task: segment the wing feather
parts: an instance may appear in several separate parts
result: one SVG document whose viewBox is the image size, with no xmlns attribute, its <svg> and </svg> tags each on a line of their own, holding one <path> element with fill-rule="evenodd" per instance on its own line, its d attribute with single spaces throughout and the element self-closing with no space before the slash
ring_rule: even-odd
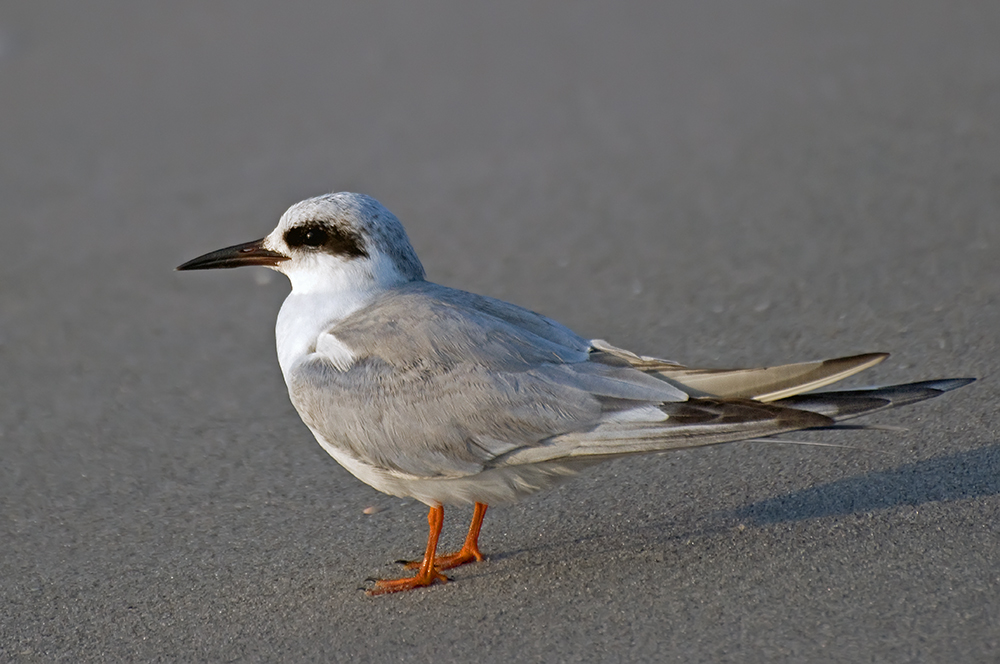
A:
<svg viewBox="0 0 1000 664">
<path fill-rule="evenodd" d="M 497 482 L 529 483 L 530 465 L 546 476 L 566 475 L 581 464 L 611 456 L 654 452 L 765 437 L 799 429 L 828 426 L 841 419 L 934 396 L 965 383 L 944 381 L 874 390 L 800 395 L 851 375 L 886 359 L 882 353 L 757 369 L 718 370 L 692 369 L 669 361 L 640 356 L 599 341 L 586 341 L 552 320 L 513 305 L 422 282 L 387 293 L 325 331 L 314 351 L 292 368 L 287 376 L 292 403 L 323 443 L 352 461 L 403 480 L 457 480 L 486 471 L 504 479 Z M 466 498 L 476 493 L 468 487 L 458 492 Z"/>
<path fill-rule="evenodd" d="M 678 386 L 692 396 L 710 396 L 752 399 L 763 402 L 770 402 L 821 388 L 844 379 L 879 363 L 889 357 L 888 353 L 872 353 L 833 359 L 760 368 L 740 369 L 701 369 L 689 368 L 669 361 L 638 355 L 615 347 L 602 340 L 592 340 L 594 349 L 625 361 L 631 366 L 664 379 Z"/>
</svg>

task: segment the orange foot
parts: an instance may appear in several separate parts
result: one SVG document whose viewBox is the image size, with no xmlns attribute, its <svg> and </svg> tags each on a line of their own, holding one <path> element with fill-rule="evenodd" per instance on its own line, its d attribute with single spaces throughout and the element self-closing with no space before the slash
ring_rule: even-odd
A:
<svg viewBox="0 0 1000 664">
<path fill-rule="evenodd" d="M 484 557 L 478 547 L 478 539 L 483 520 L 487 509 L 487 504 L 476 502 L 472 519 L 466 539 L 461 549 L 457 552 L 433 557 L 433 566 L 438 570 L 451 569 L 468 563 L 484 561 Z M 403 563 L 407 569 L 415 569 L 421 567 L 424 561 L 405 561 L 398 561 Z"/>
<path fill-rule="evenodd" d="M 391 593 L 406 591 L 432 585 L 436 580 L 446 584 L 449 579 L 434 568 L 419 571 L 414 577 L 395 579 L 374 579 L 375 583 L 374 587 L 366 591 L 369 596 L 374 596 Z"/>
<path fill-rule="evenodd" d="M 484 561 L 484 557 L 475 544 L 471 546 L 466 545 L 460 550 L 453 553 L 435 557 L 433 565 L 435 569 L 440 570 L 452 569 L 468 563 Z M 420 568 L 423 561 L 418 560 L 416 561 L 401 561 L 404 565 L 405 569 L 416 569 Z"/>
<path fill-rule="evenodd" d="M 436 558 L 436 548 L 443 523 L 443 508 L 439 505 L 430 507 L 428 515 L 429 532 L 426 551 L 423 559 L 419 565 L 419 570 L 414 577 L 389 580 L 375 580 L 375 586 L 366 592 L 371 596 L 406 591 L 431 585 L 436 581 L 447 582 L 448 578 L 435 568 L 433 562 Z"/>
</svg>

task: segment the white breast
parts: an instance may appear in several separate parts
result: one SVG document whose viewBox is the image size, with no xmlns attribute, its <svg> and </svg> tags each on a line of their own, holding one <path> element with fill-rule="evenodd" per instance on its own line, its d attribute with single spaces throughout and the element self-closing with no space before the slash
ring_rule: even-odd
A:
<svg viewBox="0 0 1000 664">
<path fill-rule="evenodd" d="M 346 261 L 335 257 L 318 255 L 309 260 L 292 261 L 293 265 L 280 264 L 277 268 L 288 276 L 292 284 L 292 291 L 284 302 L 279 312 L 276 325 L 276 338 L 279 363 L 287 385 L 290 372 L 297 363 L 313 352 L 323 352 L 338 368 L 349 367 L 354 360 L 352 352 L 332 336 L 320 337 L 339 321 L 368 304 L 379 294 L 407 282 L 390 258 L 374 251 L 372 257 Z"/>
<path fill-rule="evenodd" d="M 372 293 L 355 293 L 351 296 L 316 293 L 299 294 L 293 291 L 285 300 L 279 312 L 276 325 L 276 340 L 278 360 L 287 384 L 292 368 L 311 353 L 321 352 L 333 362 L 335 366 L 344 370 L 354 362 L 351 350 L 327 331 L 337 322 L 365 305 L 372 298 Z"/>
</svg>

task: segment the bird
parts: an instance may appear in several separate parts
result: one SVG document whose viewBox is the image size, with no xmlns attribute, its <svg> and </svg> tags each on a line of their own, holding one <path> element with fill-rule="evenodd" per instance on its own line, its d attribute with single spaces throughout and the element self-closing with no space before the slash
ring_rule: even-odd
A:
<svg viewBox="0 0 1000 664">
<path fill-rule="evenodd" d="M 428 537 L 422 560 L 408 563 L 415 575 L 396 579 L 371 579 L 370 596 L 401 592 L 449 581 L 443 571 L 485 559 L 477 543 L 488 505 L 512 501 L 561 483 L 588 467 L 615 458 L 747 440 L 759 440 L 800 429 L 861 428 L 838 424 L 843 420 L 934 397 L 972 382 L 973 378 L 942 379 L 864 389 L 816 391 L 884 361 L 888 353 L 870 353 L 833 359 L 750 369 L 696 368 L 623 350 L 601 339 L 585 339 L 558 322 L 517 305 L 429 282 L 401 222 L 373 197 L 342 191 L 307 199 L 291 206 L 265 238 L 206 253 L 175 268 L 182 271 L 264 265 L 285 275 L 292 285 L 275 322 L 277 357 L 292 405 L 322 447 L 355 477 L 383 493 L 415 499 L 428 506 Z M 457 552 L 437 555 L 445 505 L 474 504 L 466 540 Z"/>
</svg>

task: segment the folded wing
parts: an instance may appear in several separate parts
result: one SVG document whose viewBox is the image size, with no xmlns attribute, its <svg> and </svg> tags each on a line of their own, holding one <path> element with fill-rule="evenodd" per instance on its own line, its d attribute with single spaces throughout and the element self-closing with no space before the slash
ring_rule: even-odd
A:
<svg viewBox="0 0 1000 664">
<path fill-rule="evenodd" d="M 957 379 L 866 390 L 804 394 L 849 376 L 886 359 L 883 353 L 757 369 L 717 370 L 693 369 L 660 359 L 639 356 L 601 341 L 588 342 L 553 321 L 513 305 L 423 282 L 389 293 L 325 331 L 329 339 L 291 371 L 288 384 L 293 403 L 317 437 L 344 457 L 405 481 L 454 480 L 489 472 L 512 486 L 511 493 L 527 493 L 547 482 L 535 474 L 560 475 L 609 456 L 655 452 L 765 437 L 801 429 L 833 426 L 836 421 L 936 396 L 970 381 Z M 465 491 L 474 500 L 471 484 Z"/>
</svg>

